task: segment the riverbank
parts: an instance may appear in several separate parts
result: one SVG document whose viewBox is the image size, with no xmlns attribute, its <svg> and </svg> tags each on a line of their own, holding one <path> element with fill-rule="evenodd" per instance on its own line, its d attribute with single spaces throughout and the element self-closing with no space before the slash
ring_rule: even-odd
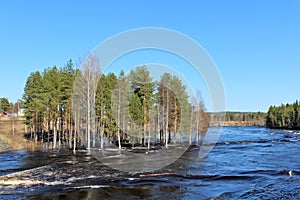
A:
<svg viewBox="0 0 300 200">
<path fill-rule="evenodd" d="M 226 127 L 231 126 L 256 126 L 265 127 L 265 122 L 263 121 L 225 121 L 223 122 L 213 122 L 212 121 L 211 126 L 222 126 Z"/>
<path fill-rule="evenodd" d="M 212 120 L 211 121 L 211 126 L 258 126 L 265 127 L 266 125 L 266 113 L 258 112 L 221 112 L 219 113 L 209 113 L 210 116 Z"/>
<path fill-rule="evenodd" d="M 38 148 L 38 144 L 32 144 L 31 142 L 31 146 L 29 143 L 24 137 L 25 128 L 24 123 L 24 119 L 22 118 L 0 117 L 0 152 L 4 152 L 14 150 L 18 150 L 28 148 Z M 261 120 L 243 121 L 222 121 L 218 122 L 218 121 L 211 123 L 211 126 L 225 126 L 223 127 L 230 126 L 265 126 L 265 121 Z"/>
<path fill-rule="evenodd" d="M 0 140 L 0 153 L 3 152 L 11 151 L 13 149 L 11 147 L 4 143 Z"/>
<path fill-rule="evenodd" d="M 24 139 L 23 134 L 21 135 L 9 135 L 1 133 L 0 134 L 0 152 L 4 152 L 8 151 L 24 149 L 28 147 L 28 142 Z"/>
<path fill-rule="evenodd" d="M 28 145 L 28 143 L 24 137 L 24 120 L 21 118 L 1 117 L 0 120 L 0 152 L 4 152 L 14 150 L 18 150 L 26 148 Z"/>
</svg>

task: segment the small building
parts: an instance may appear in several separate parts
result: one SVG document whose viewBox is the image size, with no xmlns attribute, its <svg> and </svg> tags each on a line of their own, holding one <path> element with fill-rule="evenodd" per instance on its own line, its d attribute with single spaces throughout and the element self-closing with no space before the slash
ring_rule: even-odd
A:
<svg viewBox="0 0 300 200">
<path fill-rule="evenodd" d="M 4 111 L 2 112 L 0 112 L 0 117 L 8 117 L 9 115 L 10 114 Z"/>
<path fill-rule="evenodd" d="M 17 116 L 22 117 L 24 116 L 24 109 L 21 107 L 18 112 L 17 115 Z"/>
</svg>

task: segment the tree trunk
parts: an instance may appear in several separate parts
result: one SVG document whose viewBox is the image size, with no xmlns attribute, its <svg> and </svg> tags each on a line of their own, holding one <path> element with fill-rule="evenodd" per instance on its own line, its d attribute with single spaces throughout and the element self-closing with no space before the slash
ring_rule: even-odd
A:
<svg viewBox="0 0 300 200">
<path fill-rule="evenodd" d="M 169 118 L 169 93 L 167 88 L 167 93 L 166 98 L 167 96 L 166 107 L 166 117 L 165 132 L 165 144 L 167 148 L 168 144 L 168 139 L 169 139 L 168 135 L 168 131 L 169 127 L 168 129 L 169 123 L 168 125 L 169 121 L 168 122 Z"/>
<path fill-rule="evenodd" d="M 193 109 L 191 109 L 191 116 L 190 129 L 189 142 L 190 146 L 192 143 L 192 131 L 193 127 L 192 129 L 193 123 Z"/>
<path fill-rule="evenodd" d="M 72 146 L 72 142 L 73 138 L 72 137 L 73 133 L 73 129 L 72 122 L 71 112 L 69 112 L 69 121 L 68 136 L 69 147 L 71 150 Z M 77 139 L 73 140 L 76 141 L 76 140 Z M 76 123 L 76 120 L 75 121 Z M 76 125 L 75 126 L 76 128 Z M 75 132 L 74 133 L 75 135 Z"/>
<path fill-rule="evenodd" d="M 56 148 L 57 136 L 57 120 L 58 119 L 54 120 L 53 131 L 53 148 L 55 149 Z"/>
<path fill-rule="evenodd" d="M 132 147 L 134 147 L 135 138 L 133 133 L 132 140 Z M 133 125 L 133 130 L 136 130 L 136 125 Z"/>
<path fill-rule="evenodd" d="M 58 129 L 58 146 L 61 146 L 61 133 L 62 135 L 61 131 L 62 133 L 61 124 L 61 120 L 63 119 L 60 118 Z"/>
<path fill-rule="evenodd" d="M 87 91 L 88 89 L 87 96 L 87 105 L 88 103 L 87 107 L 88 105 L 87 116 L 88 114 L 87 119 L 87 144 L 88 142 L 87 146 L 87 149 L 90 149 L 91 137 L 90 139 L 91 134 L 90 136 L 91 126 L 91 107 L 90 102 L 91 104 L 90 93 L 90 83 L 88 80 L 88 86 Z"/>
<path fill-rule="evenodd" d="M 132 143 L 132 147 L 136 146 L 135 145 L 134 143 L 135 139 L 134 136 L 131 137 Z"/>
<path fill-rule="evenodd" d="M 198 109 L 199 109 L 197 112 L 197 119 L 195 120 L 197 120 L 196 124 L 197 128 L 197 141 L 195 142 L 199 143 L 201 131 L 200 125 L 201 115 L 199 114 L 201 114 L 200 110 L 200 106 Z"/>
<path fill-rule="evenodd" d="M 143 100 L 144 98 L 143 105 L 143 112 L 144 114 L 143 119 L 144 117 L 143 122 L 144 139 L 143 143 L 144 147 L 146 143 L 146 139 L 147 125 L 147 112 L 146 101 L 146 97 L 144 94 Z"/>
<path fill-rule="evenodd" d="M 50 125 L 51 121 L 49 119 L 48 124 L 47 130 L 48 128 L 47 132 L 48 130 L 47 137 L 48 135 L 47 141 L 49 146 L 50 138 L 50 129 L 51 123 Z"/>
<path fill-rule="evenodd" d="M 151 143 L 150 139 L 151 137 L 150 128 L 151 128 L 149 124 L 148 126 L 148 149 L 150 149 L 150 141 Z"/>
<path fill-rule="evenodd" d="M 174 105 L 175 109 L 175 113 L 174 126 L 174 142 L 176 145 L 177 141 L 177 128 L 178 114 L 178 107 L 176 99 L 176 97 L 174 101 L 175 101 L 175 107 Z"/>
<path fill-rule="evenodd" d="M 160 127 L 160 111 L 159 106 L 160 108 L 159 104 L 159 100 L 158 99 L 157 106 L 157 134 L 158 134 L 160 135 L 159 139 L 161 143 L 161 138 Z M 156 144 L 156 141 L 155 142 Z"/>
<path fill-rule="evenodd" d="M 161 144 L 165 143 L 164 139 L 164 135 L 165 123 L 165 115 L 164 110 L 166 109 L 162 110 L 162 126 L 160 131 L 161 143 Z"/>
<path fill-rule="evenodd" d="M 43 135 L 44 137 L 44 129 L 43 127 L 42 131 L 41 135 L 42 133 L 41 138 L 41 144 L 45 143 L 44 142 Z"/>
<path fill-rule="evenodd" d="M 37 142 L 38 126 L 38 114 L 36 113 L 35 125 L 34 136 L 35 142 Z"/>
<path fill-rule="evenodd" d="M 30 140 L 32 141 L 33 136 L 34 124 L 32 128 L 31 126 L 31 128 L 30 131 L 31 129 L 30 134 Z"/>
<path fill-rule="evenodd" d="M 100 148 L 103 149 L 103 148 L 104 140 L 103 142 L 104 138 L 104 131 L 101 127 L 100 134 Z"/>
<path fill-rule="evenodd" d="M 76 150 L 76 143 L 77 131 L 79 130 L 78 127 L 78 123 L 77 125 L 78 122 L 76 112 L 75 110 L 75 120 L 74 121 L 75 125 L 74 123 L 75 128 L 74 131 L 73 146 L 73 151 L 75 154 Z M 71 137 L 69 139 L 71 142 Z M 71 135 L 72 137 L 72 133 L 71 131 Z M 72 141 L 71 144 L 72 146 Z"/>
<path fill-rule="evenodd" d="M 120 134 L 120 122 L 121 118 L 120 120 L 121 112 L 120 114 L 121 110 L 121 104 L 120 106 L 121 102 L 121 101 L 120 97 L 121 99 L 120 95 L 121 97 L 120 90 L 120 85 L 119 87 L 118 102 L 118 130 L 117 135 L 118 139 L 119 149 L 121 149 L 121 145 Z"/>
</svg>

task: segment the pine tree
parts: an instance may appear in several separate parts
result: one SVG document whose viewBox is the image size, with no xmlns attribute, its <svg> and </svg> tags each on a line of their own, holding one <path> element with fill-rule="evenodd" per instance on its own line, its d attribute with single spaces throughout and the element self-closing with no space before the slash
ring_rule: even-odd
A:
<svg viewBox="0 0 300 200">
<path fill-rule="evenodd" d="M 98 128 L 100 131 L 100 148 L 103 149 L 104 134 L 108 136 L 107 137 L 110 141 L 115 139 L 114 134 L 117 131 L 116 120 L 114 117 L 112 107 L 112 93 L 116 86 L 117 82 L 117 78 L 115 74 L 111 73 L 110 72 L 107 76 L 103 75 L 100 77 L 97 88 L 96 95 L 96 112 L 97 124 Z"/>
<path fill-rule="evenodd" d="M 105 91 L 106 85 L 105 81 L 106 79 L 104 74 L 102 74 L 99 80 L 96 93 L 96 113 L 97 125 L 98 129 L 100 132 L 100 148 L 103 149 L 104 136 L 105 118 Z"/>
<path fill-rule="evenodd" d="M 61 94 L 60 93 L 61 89 L 60 88 L 61 78 L 60 73 L 56 66 L 54 66 L 54 67 L 46 69 L 44 72 L 43 76 L 43 80 L 44 90 L 43 95 L 44 105 L 46 105 L 46 109 L 48 112 L 47 114 L 49 119 L 48 124 L 49 122 L 49 129 L 51 129 L 51 125 L 52 123 L 53 139 L 53 148 L 56 148 L 57 142 L 57 138 L 60 146 L 60 134 L 58 134 L 59 130 L 58 124 L 60 115 L 59 113 L 61 108 L 60 105 L 60 98 Z"/>
<path fill-rule="evenodd" d="M 147 144 L 146 143 L 146 138 L 147 126 L 149 119 L 149 110 L 153 107 L 154 101 L 153 102 L 154 95 L 155 85 L 146 66 L 140 66 L 142 67 L 138 67 L 134 70 L 131 70 L 129 77 L 130 83 L 132 88 L 137 95 L 140 100 L 142 105 L 143 115 L 143 129 L 144 135 L 143 140 L 144 138 L 143 145 Z"/>
<path fill-rule="evenodd" d="M 296 103 L 290 104 L 282 104 L 279 106 L 270 106 L 266 117 L 266 125 L 268 128 L 272 128 L 291 129 L 300 129 L 300 121 L 299 116 L 300 106 L 298 101 L 294 102 Z"/>
<path fill-rule="evenodd" d="M 2 97 L 4 98 L 0 98 L 0 112 L 8 112 L 10 108 L 10 104 L 8 98 Z"/>
<path fill-rule="evenodd" d="M 25 123 L 31 130 L 31 139 L 35 139 L 36 142 L 38 138 L 38 133 L 41 129 L 41 125 L 42 125 L 41 121 L 43 110 L 43 103 L 41 99 L 42 91 L 42 77 L 40 73 L 38 72 L 34 72 L 36 73 L 31 73 L 27 80 L 25 85 L 23 99 L 24 99 L 25 119 L 26 117 Z"/>
<path fill-rule="evenodd" d="M 171 85 L 170 87 L 173 93 L 172 101 L 170 105 L 172 106 L 172 119 L 173 123 L 172 123 L 174 135 L 174 143 L 178 142 L 177 141 L 177 133 L 181 123 L 185 123 L 183 117 L 187 117 L 183 115 L 182 116 L 183 111 L 187 109 L 189 105 L 188 99 L 189 97 L 186 91 L 186 87 L 182 84 L 182 82 L 177 76 L 173 76 L 171 81 Z"/>
<path fill-rule="evenodd" d="M 66 140 L 65 133 L 70 126 L 65 126 L 66 118 L 71 123 L 70 115 L 71 111 L 71 100 L 72 88 L 74 80 L 75 71 L 71 60 L 67 65 L 59 70 L 56 66 L 45 69 L 42 74 L 39 72 L 31 73 L 27 79 L 23 94 L 25 118 L 26 118 L 25 122 L 34 134 L 35 142 L 39 139 L 43 144 L 44 140 L 44 133 L 47 132 L 48 134 L 47 142 L 50 143 L 50 132 L 53 131 L 53 148 L 56 147 L 57 138 L 60 146 L 62 139 Z"/>
<path fill-rule="evenodd" d="M 144 121 L 142 120 L 144 119 L 143 106 L 138 95 L 139 94 L 134 93 L 132 94 L 131 95 L 129 101 L 129 112 L 131 121 L 130 122 L 131 127 L 130 128 L 129 132 L 132 137 L 132 144 L 133 146 L 135 142 L 135 138 L 139 138 L 142 139 L 142 135 L 143 131 L 142 126 Z"/>
<path fill-rule="evenodd" d="M 74 70 L 72 60 L 69 60 L 66 66 L 62 67 L 60 71 L 61 76 L 60 97 L 61 117 L 61 129 L 64 135 L 65 140 L 67 136 L 68 139 L 68 143 L 70 148 L 72 148 L 72 126 L 73 122 L 72 115 L 72 98 L 73 86 L 75 79 L 76 71 Z M 64 124 L 66 124 L 65 128 Z"/>
</svg>

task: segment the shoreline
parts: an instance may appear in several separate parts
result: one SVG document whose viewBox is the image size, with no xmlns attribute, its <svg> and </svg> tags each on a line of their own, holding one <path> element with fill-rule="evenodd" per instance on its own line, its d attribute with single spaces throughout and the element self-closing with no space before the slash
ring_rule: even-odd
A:
<svg viewBox="0 0 300 200">
<path fill-rule="evenodd" d="M 13 148 L 7 144 L 0 140 L 0 153 L 8 152 L 13 150 Z"/>
<path fill-rule="evenodd" d="M 222 121 L 218 122 L 219 121 L 215 122 L 211 122 L 210 126 L 225 126 L 223 127 L 232 126 L 255 126 L 266 127 L 266 125 L 264 121 L 263 122 L 261 121 Z"/>
</svg>

